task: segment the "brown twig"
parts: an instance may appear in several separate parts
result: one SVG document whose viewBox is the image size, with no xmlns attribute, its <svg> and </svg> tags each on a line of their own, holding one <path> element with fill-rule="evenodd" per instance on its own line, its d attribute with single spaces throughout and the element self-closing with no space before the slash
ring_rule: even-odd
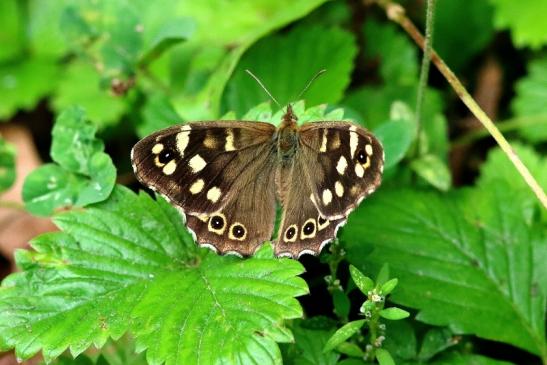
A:
<svg viewBox="0 0 547 365">
<path fill-rule="evenodd" d="M 510 160 L 544 207 L 547 209 L 547 196 L 541 187 L 521 160 L 508 142 L 492 121 L 474 100 L 456 76 L 433 49 L 431 51 L 431 61 L 443 75 L 463 102 L 487 130 Z M 399 5 L 388 0 L 376 0 L 376 3 L 384 9 L 389 19 L 399 24 L 419 46 L 423 51 L 425 46 L 424 37 L 412 22 L 405 14 L 404 8 Z"/>
</svg>

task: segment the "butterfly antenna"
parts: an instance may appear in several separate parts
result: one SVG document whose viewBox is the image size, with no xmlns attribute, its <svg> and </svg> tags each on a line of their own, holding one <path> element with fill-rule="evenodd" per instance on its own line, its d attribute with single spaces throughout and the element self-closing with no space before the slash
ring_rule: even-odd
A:
<svg viewBox="0 0 547 365">
<path fill-rule="evenodd" d="M 253 74 L 250 70 L 246 69 L 245 72 L 249 74 L 262 88 L 267 94 L 274 102 L 280 109 L 281 107 L 280 103 L 273 97 L 273 96 L 261 81 L 258 77 Z"/>
<path fill-rule="evenodd" d="M 297 97 L 297 100 L 299 100 L 302 95 L 307 91 L 315 80 L 327 71 L 326 69 L 323 69 L 319 71 L 310 79 L 306 86 L 300 93 Z"/>
</svg>

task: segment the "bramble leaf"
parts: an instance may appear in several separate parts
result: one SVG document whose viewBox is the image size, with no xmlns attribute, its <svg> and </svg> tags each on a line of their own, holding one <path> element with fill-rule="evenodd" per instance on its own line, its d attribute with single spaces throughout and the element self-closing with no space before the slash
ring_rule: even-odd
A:
<svg viewBox="0 0 547 365">
<path fill-rule="evenodd" d="M 275 35 L 259 41 L 243 56 L 226 87 L 224 102 L 226 109 L 235 110 L 239 116 L 254 105 L 268 100 L 268 96 L 255 80 L 248 75 L 244 70 L 249 69 L 261 80 L 271 93 L 282 105 L 295 101 L 313 75 L 324 68 L 328 71 L 316 79 L 303 97 L 308 105 L 312 106 L 323 103 L 337 103 L 342 97 L 343 93 L 349 82 L 357 49 L 352 34 L 336 28 L 301 26 L 284 35 Z M 336 49 L 337 57 L 332 57 L 332 49 Z M 272 57 L 276 60 L 275 64 L 271 63 Z M 298 57 L 295 57 L 295 50 L 298 50 Z"/>
<path fill-rule="evenodd" d="M 50 215 L 57 209 L 64 207 L 77 206 L 81 207 L 86 205 L 104 200 L 108 197 L 114 186 L 116 175 L 116 170 L 109 156 L 103 152 L 104 148 L 103 142 L 95 138 L 96 126 L 88 120 L 83 109 L 75 107 L 68 109 L 58 117 L 52 132 L 53 138 L 51 150 L 51 157 L 58 164 L 47 164 L 31 172 L 26 179 L 23 186 L 23 199 L 28 210 L 37 215 Z"/>
<path fill-rule="evenodd" d="M 144 193 L 137 195 L 119 186 L 107 201 L 79 211 L 74 210 L 57 215 L 54 219 L 61 231 L 38 236 L 31 244 L 37 251 L 19 251 L 16 260 L 23 271 L 6 278 L 0 290 L 0 346 L 2 350 L 14 347 L 18 358 L 26 359 L 41 350 L 46 361 L 56 357 L 68 348 L 74 356 L 93 345 L 101 348 L 109 337 L 117 339 L 129 330 L 137 338 L 137 351 L 146 350 L 149 363 L 181 364 L 206 363 L 244 364 L 252 361 L 264 364 L 279 364 L 281 356 L 275 341 L 291 339 L 290 333 L 283 326 L 284 319 L 301 317 L 302 310 L 295 296 L 307 293 L 306 283 L 296 276 L 304 270 L 296 260 L 274 259 L 271 245 L 264 246 L 256 257 L 244 260 L 238 258 L 218 256 L 204 249 L 198 249 L 181 223 L 181 218 L 177 211 L 162 199 L 156 202 Z"/>
<path fill-rule="evenodd" d="M 506 342 L 543 356 L 547 353 L 545 337 L 545 321 L 546 289 L 542 282 L 543 263 L 547 255 L 545 227 L 538 223 L 533 223 L 529 214 L 530 196 L 499 180 L 475 190 L 456 191 L 445 195 L 408 190 L 385 191 L 373 197 L 352 216 L 342 235 L 350 262 L 361 268 L 367 268 L 366 273 L 374 272 L 381 264 L 388 263 L 393 273 L 399 280 L 398 290 L 392 294 L 391 300 L 402 305 L 419 309 L 417 319 L 430 324 L 448 326 L 456 333 L 472 333 L 485 338 Z M 389 217 L 389 219 L 376 219 L 372 225 L 369 217 Z M 368 257 L 362 253 L 365 249 L 375 249 Z M 349 239 L 362 236 L 361 240 Z"/>
</svg>

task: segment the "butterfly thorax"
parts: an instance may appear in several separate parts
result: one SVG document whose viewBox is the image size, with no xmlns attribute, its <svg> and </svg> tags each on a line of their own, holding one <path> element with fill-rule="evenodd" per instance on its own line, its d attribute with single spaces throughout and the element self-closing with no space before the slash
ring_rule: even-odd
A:
<svg viewBox="0 0 547 365">
<path fill-rule="evenodd" d="M 298 144 L 297 129 L 297 118 L 292 109 L 291 105 L 289 104 L 285 113 L 282 118 L 282 122 L 279 128 L 277 136 L 277 146 L 278 156 L 281 161 L 287 161 L 293 158 L 294 154 L 295 155 Z"/>
</svg>

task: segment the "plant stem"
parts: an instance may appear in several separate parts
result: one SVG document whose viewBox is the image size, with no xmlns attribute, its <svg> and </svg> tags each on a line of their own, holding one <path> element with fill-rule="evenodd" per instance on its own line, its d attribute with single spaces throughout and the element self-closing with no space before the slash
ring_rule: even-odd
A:
<svg viewBox="0 0 547 365">
<path fill-rule="evenodd" d="M 422 128 L 422 113 L 429 72 L 431 55 L 433 40 L 433 22 L 435 6 L 435 0 L 427 0 L 426 17 L 426 28 L 425 47 L 422 60 L 418 90 L 417 91 L 416 112 L 417 134 L 416 147 L 415 149 L 416 155 L 420 155 L 421 130 Z"/>
<path fill-rule="evenodd" d="M 18 202 L 12 201 L 1 201 L 0 199 L 0 208 L 1 208 L 16 210 L 25 212 L 25 208 L 23 204 Z"/>
<path fill-rule="evenodd" d="M 474 115 L 489 132 L 513 164 L 519 173 L 544 207 L 547 209 L 547 196 L 541 187 L 526 167 L 508 142 L 492 121 L 474 100 L 456 76 L 432 48 L 430 58 L 437 68 L 443 75 L 463 102 Z M 389 0 L 375 0 L 386 12 L 389 19 L 399 24 L 411 37 L 416 42 L 420 48 L 424 49 L 424 37 L 405 14 L 405 10 L 398 4 L 394 3 Z"/>
</svg>

